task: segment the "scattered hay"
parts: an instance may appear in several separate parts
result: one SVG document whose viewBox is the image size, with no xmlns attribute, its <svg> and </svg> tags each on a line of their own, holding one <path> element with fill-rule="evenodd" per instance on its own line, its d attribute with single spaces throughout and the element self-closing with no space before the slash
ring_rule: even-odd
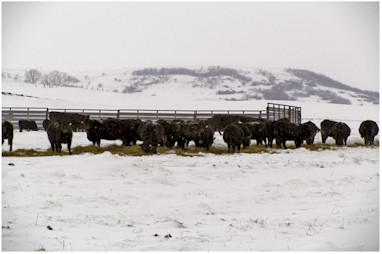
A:
<svg viewBox="0 0 382 254">
<path fill-rule="evenodd" d="M 143 156 L 152 155 L 144 153 L 139 145 L 127 146 L 113 144 L 108 146 L 100 147 L 93 145 L 72 147 L 72 155 L 77 155 L 86 153 L 99 154 L 106 152 L 123 156 Z M 177 148 L 157 147 L 157 154 L 175 154 L 179 156 L 191 157 L 198 156 L 203 156 L 203 154 L 207 154 L 224 155 L 228 154 L 228 148 L 224 146 L 220 147 L 211 147 L 209 151 L 201 147 L 190 146 L 184 150 Z M 50 148 L 45 151 L 32 149 L 18 149 L 12 152 L 6 151 L 1 152 L 3 157 L 26 157 L 49 156 L 65 156 L 69 155 L 68 151 L 63 147 L 61 154 L 53 153 Z M 263 145 L 253 145 L 245 149 L 241 149 L 240 153 L 249 154 L 254 154 L 269 153 L 269 154 L 278 153 L 275 151 L 281 151 L 285 149 L 268 148 Z M 340 148 L 338 146 L 330 144 L 323 144 L 319 143 L 311 146 L 304 144 L 301 147 L 311 151 L 335 150 Z M 365 147 L 365 145 L 360 143 L 354 143 L 343 147 L 355 148 L 360 147 Z M 376 142 L 376 144 L 368 147 L 373 148 L 379 148 L 379 142 Z M 297 148 L 292 144 L 287 148 L 293 150 Z"/>
</svg>

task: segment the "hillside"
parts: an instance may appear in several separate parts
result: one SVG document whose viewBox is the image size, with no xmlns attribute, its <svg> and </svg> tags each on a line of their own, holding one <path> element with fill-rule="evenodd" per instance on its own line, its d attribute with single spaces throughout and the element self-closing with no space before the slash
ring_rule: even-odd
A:
<svg viewBox="0 0 382 254">
<path fill-rule="evenodd" d="M 146 98 L 161 97 L 170 93 L 175 98 L 182 97 L 183 102 L 192 96 L 196 100 L 231 101 L 278 100 L 288 101 L 317 102 L 353 105 L 379 104 L 379 92 L 367 91 L 348 86 L 323 75 L 306 70 L 292 69 L 260 69 L 256 68 L 236 69 L 217 67 L 213 67 L 194 69 L 178 67 L 180 68 L 166 68 L 126 69 L 102 71 L 89 71 L 68 73 L 80 81 L 69 84 L 71 88 L 109 93 L 139 96 Z M 3 70 L 3 84 L 23 84 L 25 70 Z M 13 89 L 3 85 L 2 93 L 12 93 Z M 132 96 L 125 96 L 126 100 Z M 29 97 L 33 94 L 24 94 Z"/>
</svg>

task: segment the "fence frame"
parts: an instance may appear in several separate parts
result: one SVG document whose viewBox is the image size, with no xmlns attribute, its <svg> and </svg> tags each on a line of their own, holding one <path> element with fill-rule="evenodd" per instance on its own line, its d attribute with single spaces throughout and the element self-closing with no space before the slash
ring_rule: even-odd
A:
<svg viewBox="0 0 382 254">
<path fill-rule="evenodd" d="M 169 110 L 147 109 L 81 109 L 75 108 L 71 109 L 38 107 L 2 107 L 2 121 L 6 120 L 12 123 L 14 126 L 18 126 L 18 121 L 22 119 L 34 120 L 39 128 L 42 129 L 42 120 L 49 118 L 49 113 L 53 111 L 84 114 L 85 115 L 90 115 L 91 119 L 103 120 L 108 118 L 127 119 L 156 120 L 162 119 L 167 120 L 171 120 L 175 119 L 195 121 L 208 119 L 214 115 L 221 114 L 241 115 L 268 120 L 277 120 L 286 116 L 292 123 L 301 124 L 301 107 L 281 104 L 269 103 L 268 102 L 266 110 Z"/>
</svg>

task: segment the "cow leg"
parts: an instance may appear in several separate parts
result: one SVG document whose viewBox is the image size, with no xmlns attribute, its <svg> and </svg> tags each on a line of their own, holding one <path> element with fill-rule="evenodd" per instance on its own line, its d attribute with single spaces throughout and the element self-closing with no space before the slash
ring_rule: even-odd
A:
<svg viewBox="0 0 382 254">
<path fill-rule="evenodd" d="M 189 140 L 186 140 L 185 145 L 185 149 L 188 149 L 189 145 Z"/>
<path fill-rule="evenodd" d="M 278 138 L 276 138 L 276 148 L 281 148 L 281 140 Z"/>
<path fill-rule="evenodd" d="M 8 143 L 10 147 L 10 151 L 12 151 L 12 148 L 13 142 L 11 138 L 9 138 L 8 141 Z"/>
<path fill-rule="evenodd" d="M 238 146 L 237 144 L 238 152 L 240 152 L 240 148 L 241 144 L 239 142 Z"/>
<path fill-rule="evenodd" d="M 69 142 L 68 141 L 67 146 L 69 153 L 69 155 L 72 155 L 71 148 L 71 142 Z"/>
<path fill-rule="evenodd" d="M 367 140 L 367 145 L 371 145 L 372 144 L 372 140 L 371 137 L 368 137 Z"/>
</svg>

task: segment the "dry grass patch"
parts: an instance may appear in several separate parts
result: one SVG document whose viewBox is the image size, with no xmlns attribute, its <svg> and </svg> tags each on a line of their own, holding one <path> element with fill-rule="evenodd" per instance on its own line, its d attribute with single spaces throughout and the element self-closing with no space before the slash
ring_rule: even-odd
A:
<svg viewBox="0 0 382 254">
<path fill-rule="evenodd" d="M 108 146 L 100 147 L 93 145 L 72 147 L 72 155 L 77 155 L 86 153 L 99 154 L 106 152 L 123 156 L 141 156 L 150 155 L 143 152 L 139 145 L 129 146 L 117 145 L 113 144 Z M 202 154 L 208 154 L 223 155 L 228 154 L 228 150 L 227 146 L 215 147 L 211 147 L 209 151 L 201 147 L 189 146 L 188 149 L 183 150 L 178 148 L 157 147 L 157 154 L 175 154 L 179 156 L 189 156 L 187 157 L 199 156 Z M 18 157 L 52 156 L 57 155 L 65 156 L 69 154 L 65 146 L 63 146 L 61 154 L 53 153 L 50 148 L 44 151 L 43 150 L 27 149 L 18 149 L 12 152 L 6 151 L 1 152 L 3 157 L 11 156 Z M 245 149 L 241 149 L 241 153 L 249 154 L 268 153 L 275 153 L 275 151 L 285 149 L 276 149 L 274 145 L 273 148 L 268 148 L 263 145 L 253 145 Z M 317 143 L 311 146 L 304 144 L 300 146 L 306 149 L 312 151 L 335 150 L 339 148 L 337 145 Z M 361 143 L 356 143 L 345 146 L 343 146 L 352 148 L 359 147 L 365 147 L 365 145 Z M 286 147 L 292 150 L 296 149 L 295 144 L 291 144 Z M 375 145 L 368 147 L 373 148 L 379 148 L 379 142 L 377 141 Z"/>
</svg>

